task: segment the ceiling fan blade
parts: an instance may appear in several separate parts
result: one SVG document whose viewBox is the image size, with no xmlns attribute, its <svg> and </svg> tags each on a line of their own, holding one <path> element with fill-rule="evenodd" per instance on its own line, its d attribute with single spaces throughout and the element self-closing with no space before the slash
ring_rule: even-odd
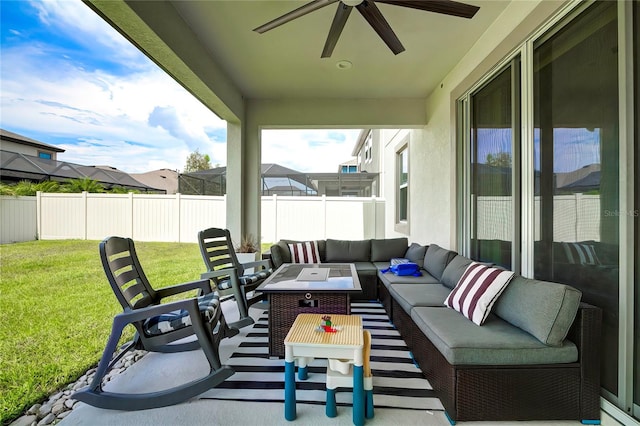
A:
<svg viewBox="0 0 640 426">
<path fill-rule="evenodd" d="M 321 57 L 323 58 L 330 57 L 341 34 L 353 7 L 345 4 L 341 2 L 338 6 L 327 38 L 325 43 Z"/>
<path fill-rule="evenodd" d="M 376 5 L 370 0 L 366 0 L 356 6 L 357 9 L 392 51 L 396 55 L 404 51 L 405 49 Z"/>
<path fill-rule="evenodd" d="M 461 17 L 470 19 L 476 14 L 480 7 L 451 0 L 374 0 L 378 2 L 412 8 L 432 12 Z"/>
<path fill-rule="evenodd" d="M 293 20 L 303 16 L 321 8 L 329 5 L 338 1 L 339 0 L 314 0 L 302 6 L 275 19 L 265 24 L 258 27 L 253 30 L 261 34 Z"/>
</svg>

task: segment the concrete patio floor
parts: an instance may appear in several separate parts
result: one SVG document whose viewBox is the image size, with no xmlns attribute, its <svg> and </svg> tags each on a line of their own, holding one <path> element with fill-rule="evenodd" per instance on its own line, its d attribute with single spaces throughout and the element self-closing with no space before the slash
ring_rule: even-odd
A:
<svg viewBox="0 0 640 426">
<path fill-rule="evenodd" d="M 297 404 L 297 421 L 289 422 L 284 419 L 284 407 L 282 403 L 269 403 L 192 399 L 181 404 L 155 409 L 128 412 L 95 408 L 83 403 L 77 403 L 73 410 L 60 424 L 65 426 L 80 425 L 228 425 L 241 426 L 293 424 L 339 426 L 352 424 L 350 407 L 339 407 L 337 418 L 327 418 L 324 405 Z M 173 354 L 150 353 L 108 383 L 104 388 L 116 392 L 138 392 L 163 389 L 202 376 L 208 372 L 206 359 L 200 350 Z M 374 419 L 367 420 L 366 425 L 394 425 L 450 426 L 443 412 L 376 408 Z M 461 422 L 457 424 L 468 426 L 485 426 L 489 425 L 512 426 L 580 426 L 580 421 L 534 421 L 530 422 Z M 251 327 L 247 327 L 238 335 L 223 341 L 219 350 L 223 364 Z M 228 322 L 238 318 L 235 302 L 224 302 L 223 307 Z M 602 425 L 611 426 L 620 424 L 603 413 Z M 256 319 L 262 310 L 251 308 L 250 313 Z"/>
</svg>

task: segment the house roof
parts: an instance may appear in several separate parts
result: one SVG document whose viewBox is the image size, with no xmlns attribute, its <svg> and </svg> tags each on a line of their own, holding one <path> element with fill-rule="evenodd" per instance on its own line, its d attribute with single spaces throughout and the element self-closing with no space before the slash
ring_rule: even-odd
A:
<svg viewBox="0 0 640 426">
<path fill-rule="evenodd" d="M 165 190 L 167 194 L 175 194 L 178 190 L 178 177 L 179 173 L 177 171 L 169 169 L 161 169 L 143 173 L 135 173 L 130 174 L 133 178 L 146 185 L 151 187 Z"/>
<path fill-rule="evenodd" d="M 90 166 L 85 166 L 67 162 L 41 158 L 34 156 L 8 151 L 0 150 L 0 171 L 4 180 L 32 180 L 36 181 L 47 180 L 63 181 L 68 179 L 83 178 L 91 178 L 109 187 L 118 186 L 145 191 L 160 192 L 159 188 L 150 187 L 138 181 L 129 175 L 114 168 L 109 168 Z"/>
<path fill-rule="evenodd" d="M 45 149 L 50 151 L 59 152 L 65 152 L 65 150 L 56 146 L 44 143 L 10 131 L 4 129 L 0 129 L 0 140 L 4 140 L 24 145 L 33 146 L 33 147 Z"/>
</svg>

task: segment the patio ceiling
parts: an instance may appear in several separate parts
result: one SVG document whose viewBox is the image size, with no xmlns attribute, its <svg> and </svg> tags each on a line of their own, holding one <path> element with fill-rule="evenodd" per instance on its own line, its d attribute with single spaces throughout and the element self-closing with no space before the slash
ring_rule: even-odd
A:
<svg viewBox="0 0 640 426">
<path fill-rule="evenodd" d="M 406 49 L 396 56 L 392 53 L 358 12 L 352 13 L 330 59 L 320 57 L 337 4 L 327 6 L 263 34 L 254 33 L 254 28 L 298 7 L 307 1 L 195 1 L 141 2 L 92 0 L 89 5 L 223 118 L 228 119 L 229 113 L 236 114 L 244 100 L 302 99 L 313 100 L 426 98 L 442 81 L 445 76 L 466 53 L 508 5 L 509 1 L 470 0 L 464 2 L 481 7 L 471 20 L 380 3 L 377 5 Z M 342 60 L 351 61 L 352 69 L 340 69 L 335 65 Z M 194 78 L 179 71 L 181 65 L 198 76 Z M 156 44 L 159 37 L 170 49 L 161 50 Z M 214 94 L 208 97 L 197 85 L 204 85 Z"/>
</svg>

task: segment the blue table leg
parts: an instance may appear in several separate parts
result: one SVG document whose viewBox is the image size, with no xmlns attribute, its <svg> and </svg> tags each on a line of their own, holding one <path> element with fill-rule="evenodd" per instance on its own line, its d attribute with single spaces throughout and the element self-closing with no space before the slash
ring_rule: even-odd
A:
<svg viewBox="0 0 640 426">
<path fill-rule="evenodd" d="M 295 364 L 292 360 L 291 362 L 286 361 L 285 364 L 285 420 L 292 421 L 296 419 L 296 395 L 295 372 Z"/>
<path fill-rule="evenodd" d="M 374 417 L 373 393 L 373 390 L 366 390 L 365 393 L 365 418 L 370 419 Z"/>
<path fill-rule="evenodd" d="M 298 379 L 301 380 L 307 380 L 308 378 L 308 370 L 307 366 L 301 367 L 299 365 L 298 370 Z"/>
<path fill-rule="evenodd" d="M 353 423 L 357 426 L 364 426 L 365 411 L 364 402 L 365 402 L 364 387 L 363 378 L 364 380 L 364 371 L 363 366 L 355 366 L 354 364 L 353 371 Z"/>
<path fill-rule="evenodd" d="M 330 389 L 326 388 L 326 413 L 327 417 L 331 417 L 332 418 L 337 416 L 336 397 L 336 389 Z"/>
</svg>

